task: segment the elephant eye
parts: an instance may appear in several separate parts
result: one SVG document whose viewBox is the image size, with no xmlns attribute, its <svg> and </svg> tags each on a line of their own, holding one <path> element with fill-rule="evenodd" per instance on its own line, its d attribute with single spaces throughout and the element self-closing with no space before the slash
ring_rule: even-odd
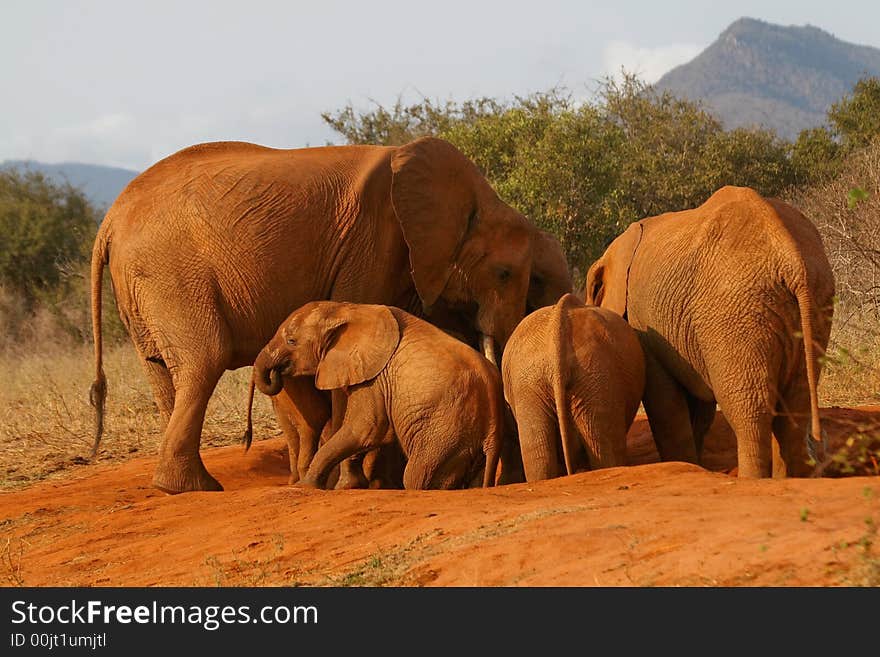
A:
<svg viewBox="0 0 880 657">
<path fill-rule="evenodd" d="M 286 343 L 289 345 L 295 345 L 296 343 L 296 339 L 291 337 L 289 338 L 287 338 Z"/>
<path fill-rule="evenodd" d="M 498 270 L 497 276 L 499 280 L 503 283 L 509 280 L 511 276 L 511 270 L 508 268 L 502 268 Z"/>
</svg>

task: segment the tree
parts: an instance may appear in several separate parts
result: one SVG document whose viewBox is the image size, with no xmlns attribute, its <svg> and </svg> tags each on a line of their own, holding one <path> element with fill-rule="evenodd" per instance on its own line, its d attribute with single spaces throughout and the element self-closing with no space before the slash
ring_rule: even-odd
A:
<svg viewBox="0 0 880 657">
<path fill-rule="evenodd" d="M 839 142 L 829 128 L 823 127 L 802 130 L 792 147 L 791 160 L 799 184 L 828 179 L 837 174 L 840 168 L 842 148 Z"/>
<path fill-rule="evenodd" d="M 880 77 L 868 77 L 860 80 L 855 84 L 853 91 L 831 107 L 828 113 L 828 118 L 834 132 L 839 138 L 844 148 L 849 151 L 869 145 L 880 133 Z"/>
</svg>

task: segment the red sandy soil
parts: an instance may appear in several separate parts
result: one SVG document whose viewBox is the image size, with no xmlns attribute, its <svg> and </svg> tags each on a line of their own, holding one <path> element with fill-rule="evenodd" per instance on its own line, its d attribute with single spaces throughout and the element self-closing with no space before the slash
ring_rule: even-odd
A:
<svg viewBox="0 0 880 657">
<path fill-rule="evenodd" d="M 458 491 L 312 491 L 288 487 L 286 450 L 279 438 L 257 442 L 246 456 L 239 446 L 203 450 L 205 462 L 227 491 L 166 496 L 150 487 L 155 458 L 139 458 L 120 465 L 94 466 L 86 475 L 0 494 L 0 572 L 5 585 L 53 586 L 336 585 L 536 586 L 818 586 L 880 584 L 880 545 L 872 551 L 873 522 L 880 524 L 880 478 L 868 476 L 777 480 L 740 480 L 730 474 L 736 461 L 733 437 L 720 417 L 706 441 L 705 469 L 685 463 L 658 463 L 646 420 L 638 418 L 629 435 L 631 465 L 535 483 Z M 880 428 L 880 407 L 823 410 L 823 426 L 837 446 L 859 428 Z"/>
</svg>

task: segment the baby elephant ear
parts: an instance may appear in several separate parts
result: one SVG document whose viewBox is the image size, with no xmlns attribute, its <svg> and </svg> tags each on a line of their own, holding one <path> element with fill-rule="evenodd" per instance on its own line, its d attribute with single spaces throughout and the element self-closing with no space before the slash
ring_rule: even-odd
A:
<svg viewBox="0 0 880 657">
<path fill-rule="evenodd" d="M 400 342 L 400 328 L 396 319 L 386 306 L 353 304 L 341 304 L 339 310 L 327 319 L 321 354 L 316 373 L 316 387 L 325 391 L 355 385 L 376 377 L 385 367 Z"/>
</svg>

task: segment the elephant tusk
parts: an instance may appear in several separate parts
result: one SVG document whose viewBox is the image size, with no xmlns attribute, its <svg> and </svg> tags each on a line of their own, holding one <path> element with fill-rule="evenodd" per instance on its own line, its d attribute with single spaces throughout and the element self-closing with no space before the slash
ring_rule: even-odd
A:
<svg viewBox="0 0 880 657">
<path fill-rule="evenodd" d="M 481 333 L 481 345 L 484 356 L 498 369 L 498 366 L 495 349 L 494 339 L 490 336 Z"/>
</svg>

